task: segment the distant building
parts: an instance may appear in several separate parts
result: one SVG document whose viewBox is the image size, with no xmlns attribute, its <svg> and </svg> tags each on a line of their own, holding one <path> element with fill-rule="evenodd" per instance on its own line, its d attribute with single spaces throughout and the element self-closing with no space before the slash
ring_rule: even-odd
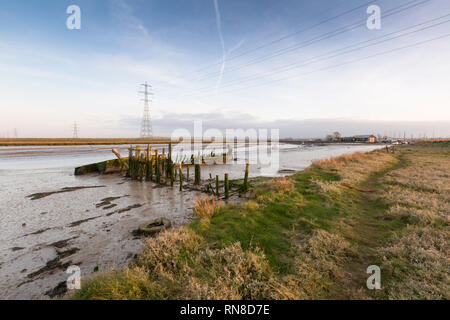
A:
<svg viewBox="0 0 450 320">
<path fill-rule="evenodd" d="M 361 142 L 376 143 L 377 141 L 377 140 L 376 136 L 372 135 L 355 135 L 357 136 L 348 137 L 344 137 L 342 140 L 345 142 Z"/>
</svg>

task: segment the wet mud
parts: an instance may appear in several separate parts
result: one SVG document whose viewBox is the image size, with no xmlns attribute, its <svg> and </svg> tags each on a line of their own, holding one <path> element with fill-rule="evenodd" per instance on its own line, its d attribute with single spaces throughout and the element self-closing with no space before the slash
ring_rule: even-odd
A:
<svg viewBox="0 0 450 320">
<path fill-rule="evenodd" d="M 107 186 L 79 186 L 77 187 L 65 187 L 60 190 L 56 191 L 47 192 L 37 193 L 26 196 L 26 197 L 32 199 L 30 200 L 35 200 L 44 198 L 54 194 L 69 192 L 72 192 L 83 189 L 98 188 L 102 188 Z"/>
</svg>

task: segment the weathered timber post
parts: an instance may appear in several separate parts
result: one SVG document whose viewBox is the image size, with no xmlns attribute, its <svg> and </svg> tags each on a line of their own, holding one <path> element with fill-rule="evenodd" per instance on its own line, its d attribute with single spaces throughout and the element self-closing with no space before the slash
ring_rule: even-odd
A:
<svg viewBox="0 0 450 320">
<path fill-rule="evenodd" d="M 225 195 L 225 199 L 228 199 L 229 197 L 229 177 L 228 173 L 226 173 L 224 179 L 225 180 L 224 183 Z"/>
<path fill-rule="evenodd" d="M 136 168 L 134 180 L 135 178 L 136 180 L 140 178 L 141 166 L 140 155 L 141 153 L 140 146 L 136 146 L 135 156 L 136 164 Z"/>
<path fill-rule="evenodd" d="M 152 155 L 150 155 L 149 164 L 149 180 L 152 181 L 153 181 L 153 159 Z"/>
<path fill-rule="evenodd" d="M 174 181 L 174 170 L 175 170 L 174 166 L 171 166 L 170 169 L 170 182 L 172 187 L 173 187 Z"/>
<path fill-rule="evenodd" d="M 183 185 L 183 176 L 182 169 L 182 165 L 180 162 L 179 169 L 179 175 L 180 187 L 180 191 L 182 191 Z"/>
<path fill-rule="evenodd" d="M 160 183 L 160 168 L 159 170 L 160 164 L 160 160 L 159 156 L 158 151 L 156 151 L 155 158 L 155 170 L 156 182 L 159 183 Z"/>
<path fill-rule="evenodd" d="M 169 145 L 169 147 L 167 159 L 167 163 L 168 167 L 167 168 L 166 175 L 168 178 L 170 174 L 171 176 L 172 171 L 171 169 L 173 165 L 172 158 L 172 144 L 170 140 Z M 171 178 L 172 180 L 172 177 Z"/>
<path fill-rule="evenodd" d="M 246 165 L 244 181 L 243 190 L 243 192 L 247 192 L 248 190 L 248 181 L 249 171 L 250 163 L 247 163 Z"/>
<path fill-rule="evenodd" d="M 132 146 L 130 146 L 129 151 L 128 162 L 128 166 L 127 177 L 131 177 L 132 163 Z"/>
<path fill-rule="evenodd" d="M 158 150 L 155 150 L 155 157 L 154 155 L 155 161 L 155 170 L 154 174 L 155 172 L 155 178 L 157 175 L 158 159 Z"/>
<path fill-rule="evenodd" d="M 216 197 L 220 196 L 219 195 L 219 177 L 220 176 L 216 175 Z"/>
<path fill-rule="evenodd" d="M 201 173 L 200 164 L 195 164 L 195 179 L 194 183 L 195 185 L 199 185 L 200 183 L 201 177 Z"/>
</svg>

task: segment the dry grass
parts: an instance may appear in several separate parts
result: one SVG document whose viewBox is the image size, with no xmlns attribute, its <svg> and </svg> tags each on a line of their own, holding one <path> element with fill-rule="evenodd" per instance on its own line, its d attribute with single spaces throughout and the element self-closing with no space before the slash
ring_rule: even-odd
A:
<svg viewBox="0 0 450 320">
<path fill-rule="evenodd" d="M 424 226 L 433 224 L 439 216 L 437 215 L 435 211 L 428 209 L 420 209 L 408 207 L 401 206 L 401 205 L 396 204 L 391 207 L 384 213 L 380 217 L 387 220 L 393 220 L 397 219 L 409 224 Z M 443 218 L 448 220 L 448 217 L 443 217 Z"/>
<path fill-rule="evenodd" d="M 380 150 L 379 151 L 368 153 L 359 153 L 359 152 L 334 158 L 324 160 L 320 160 L 313 163 L 313 167 L 327 171 L 337 172 L 341 178 L 340 182 L 354 184 L 358 184 L 366 180 L 370 174 L 381 171 L 389 165 L 397 162 L 397 159 L 392 154 L 388 154 Z M 335 192 L 337 189 L 331 186 L 331 191 Z"/>
<path fill-rule="evenodd" d="M 449 246 L 450 232 L 430 227 L 425 228 L 413 228 L 403 236 L 395 238 L 389 245 L 381 249 L 380 255 L 383 259 L 382 269 L 384 274 L 388 274 L 391 279 L 388 284 L 384 286 L 387 296 L 391 299 L 450 299 L 450 257 Z"/>
<path fill-rule="evenodd" d="M 178 229 L 164 232 L 156 237 L 148 239 L 144 246 L 143 251 L 132 265 L 124 271 L 114 271 L 97 277 L 83 284 L 82 290 L 76 293 L 74 298 L 88 299 L 267 299 L 272 298 L 273 274 L 263 254 L 259 249 L 249 250 L 243 250 L 240 244 L 236 243 L 223 249 L 211 249 L 201 237 L 183 227 Z"/>
<path fill-rule="evenodd" d="M 283 177 L 281 178 L 276 178 L 261 182 L 256 185 L 249 193 L 249 198 L 257 200 L 259 204 L 266 204 L 271 203 L 280 202 L 287 199 L 292 197 L 295 193 L 295 197 L 301 196 L 295 192 L 295 181 L 289 177 Z"/>
<path fill-rule="evenodd" d="M 282 178 L 274 179 L 273 182 L 274 183 L 276 187 L 278 192 L 287 193 L 289 194 L 293 192 L 295 188 L 295 182 L 290 178 L 284 177 Z"/>
<path fill-rule="evenodd" d="M 341 182 L 333 181 L 325 181 L 316 179 L 312 179 L 311 182 L 313 184 L 317 187 L 320 193 L 324 195 L 340 195 L 342 194 L 344 190 L 342 186 L 341 187 Z"/>
<path fill-rule="evenodd" d="M 221 207 L 223 207 L 223 202 L 219 200 L 213 199 L 215 198 L 209 199 L 209 196 L 202 196 L 200 197 L 196 197 L 194 200 L 194 211 L 199 218 L 202 219 L 206 220 L 210 220 L 214 214 L 218 213 Z"/>
<path fill-rule="evenodd" d="M 283 278 L 280 285 L 276 289 L 278 299 L 308 299 L 321 298 L 330 288 L 334 282 L 342 279 L 344 275 L 343 266 L 355 253 L 348 242 L 339 235 L 330 233 L 324 230 L 315 230 L 312 235 L 301 240 L 296 246 L 297 256 L 295 260 L 295 272 Z"/>
<path fill-rule="evenodd" d="M 392 299 L 448 299 L 450 294 L 450 254 L 449 250 L 450 240 L 450 230 L 449 226 L 450 218 L 450 157 L 442 155 L 442 152 L 427 148 L 414 152 L 404 151 L 402 155 L 405 165 L 398 169 L 391 172 L 385 176 L 384 181 L 388 186 L 382 196 L 385 202 L 390 204 L 390 208 L 379 217 L 383 219 L 396 219 L 404 222 L 410 226 L 401 235 L 397 235 L 391 242 L 379 250 L 379 255 L 383 262 L 381 266 L 389 280 L 384 287 L 387 296 Z"/>
<path fill-rule="evenodd" d="M 260 207 L 260 205 L 256 202 L 252 200 L 250 200 L 241 205 L 243 208 L 248 210 L 251 211 L 255 211 L 259 209 Z"/>
</svg>

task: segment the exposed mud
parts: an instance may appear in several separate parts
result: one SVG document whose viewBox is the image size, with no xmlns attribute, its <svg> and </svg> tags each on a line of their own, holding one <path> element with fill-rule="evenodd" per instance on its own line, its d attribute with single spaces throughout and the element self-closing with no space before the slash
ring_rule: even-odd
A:
<svg viewBox="0 0 450 320">
<path fill-rule="evenodd" d="M 77 187 L 65 187 L 60 190 L 56 191 L 49 192 L 37 193 L 26 196 L 26 197 L 32 199 L 30 200 L 34 200 L 41 199 L 54 194 L 69 192 L 72 192 L 83 189 L 98 188 L 102 188 L 107 186 L 79 186 Z"/>
<path fill-rule="evenodd" d="M 48 296 L 51 298 L 60 297 L 66 294 L 68 290 L 66 281 L 61 281 L 63 282 L 58 283 L 58 285 L 54 288 L 45 292 L 44 294 L 47 296 Z"/>
<path fill-rule="evenodd" d="M 104 207 L 103 209 L 111 208 L 117 205 L 118 204 L 112 204 L 113 201 L 126 197 L 129 197 L 129 195 L 123 195 L 125 196 L 111 197 L 110 197 L 102 199 L 100 203 L 96 204 L 96 208 L 103 207 Z"/>
<path fill-rule="evenodd" d="M 144 206 L 141 204 L 134 204 L 136 205 L 132 205 L 125 208 L 119 209 L 115 211 L 111 212 L 107 214 L 106 215 L 106 216 L 110 216 L 117 213 L 121 213 L 129 211 L 133 209 L 138 208 Z"/>
<path fill-rule="evenodd" d="M 79 237 L 73 237 L 64 240 L 60 240 L 56 242 L 54 242 L 48 245 L 57 248 L 63 248 L 67 246 L 69 241 L 70 241 Z"/>
<path fill-rule="evenodd" d="M 69 223 L 69 227 L 74 227 L 78 226 L 83 223 L 99 218 L 101 216 L 97 216 L 95 217 L 88 218 L 86 219 L 80 220 L 73 222 L 70 224 Z"/>
</svg>

